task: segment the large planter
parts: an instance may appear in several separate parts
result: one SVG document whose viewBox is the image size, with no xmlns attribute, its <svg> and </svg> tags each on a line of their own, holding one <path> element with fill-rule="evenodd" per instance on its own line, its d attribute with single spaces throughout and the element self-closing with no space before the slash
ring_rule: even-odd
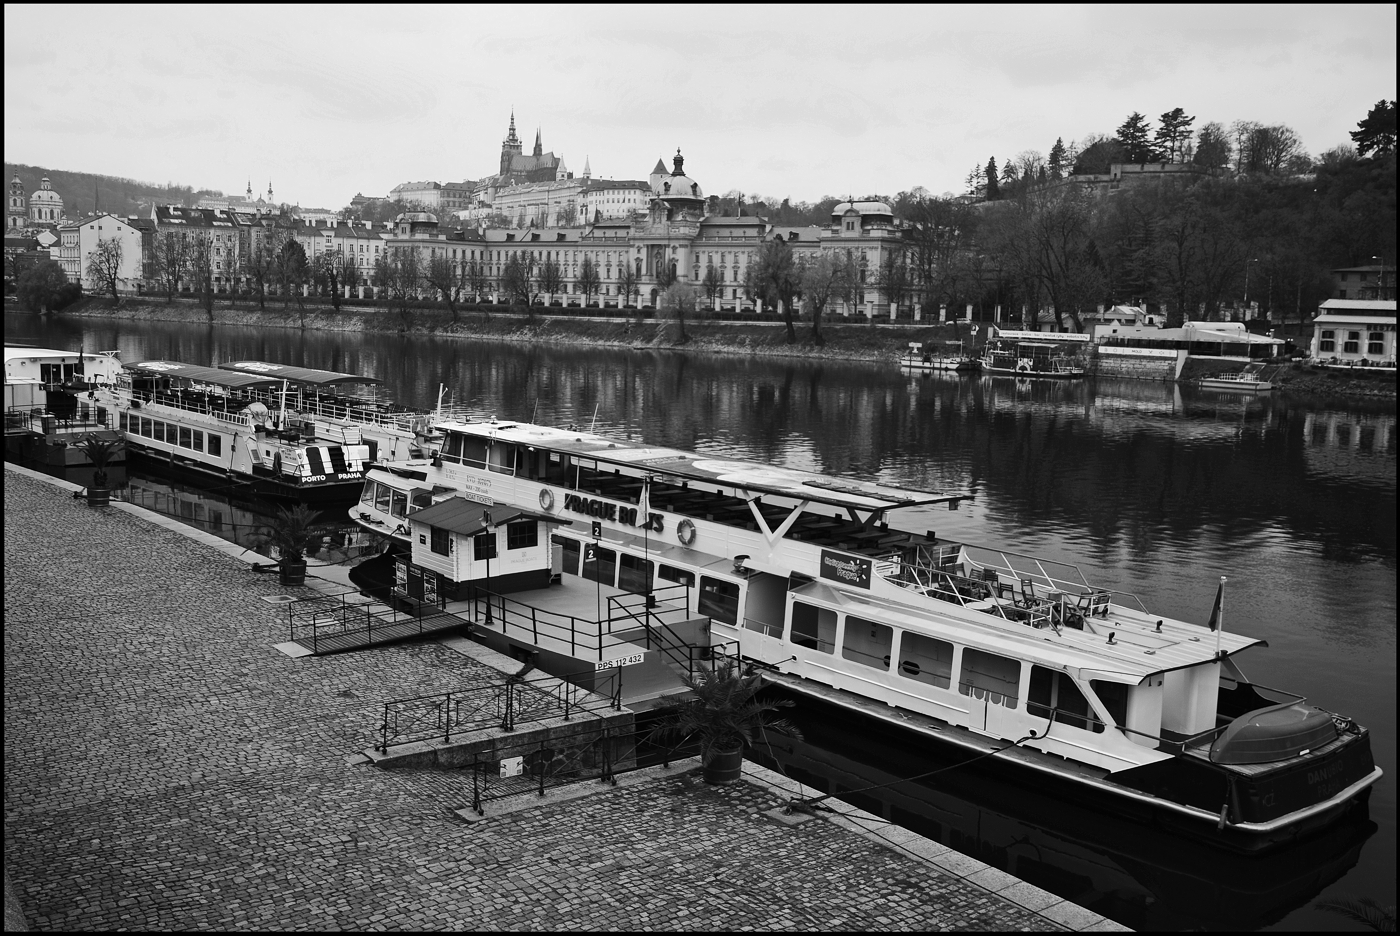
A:
<svg viewBox="0 0 1400 936">
<path fill-rule="evenodd" d="M 103 487 L 88 487 L 86 491 L 86 497 L 88 505 L 92 507 L 104 507 L 110 505 L 110 489 Z"/>
<path fill-rule="evenodd" d="M 705 783 L 715 785 L 729 784 L 737 781 L 741 775 L 743 759 L 743 746 L 739 744 L 728 750 L 714 750 L 708 762 L 703 765 L 702 776 Z"/>
<path fill-rule="evenodd" d="M 289 561 L 283 560 L 280 565 L 279 580 L 282 586 L 300 586 L 304 584 L 307 567 L 307 563 L 303 560 L 295 561 Z"/>
</svg>

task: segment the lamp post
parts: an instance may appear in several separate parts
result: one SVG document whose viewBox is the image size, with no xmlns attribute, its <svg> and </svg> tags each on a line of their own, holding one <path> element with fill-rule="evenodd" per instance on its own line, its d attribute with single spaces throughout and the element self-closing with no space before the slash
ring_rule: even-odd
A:
<svg viewBox="0 0 1400 936">
<path fill-rule="evenodd" d="M 486 558 L 486 626 L 493 626 L 493 616 L 491 598 L 490 559 L 495 547 L 494 537 L 487 543 Z M 490 528 L 492 520 L 490 513 L 483 510 L 482 519 L 482 534 L 486 533 Z"/>
<path fill-rule="evenodd" d="M 1259 262 L 1257 258 L 1246 260 L 1246 269 L 1244 287 L 1244 293 L 1243 304 L 1246 316 L 1248 311 L 1248 289 L 1250 266 L 1251 263 Z"/>
</svg>

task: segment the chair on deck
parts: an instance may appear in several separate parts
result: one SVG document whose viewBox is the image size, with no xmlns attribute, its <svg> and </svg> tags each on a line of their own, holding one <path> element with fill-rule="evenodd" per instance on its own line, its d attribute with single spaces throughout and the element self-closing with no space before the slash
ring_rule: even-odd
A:
<svg viewBox="0 0 1400 936">
<path fill-rule="evenodd" d="M 1035 584 L 1033 580 L 1027 579 L 1019 579 L 1020 593 L 1020 599 L 1017 603 L 1019 607 L 1026 608 L 1034 608 L 1038 607 L 1043 603 L 1041 598 L 1036 593 Z"/>
<path fill-rule="evenodd" d="M 996 598 L 1003 599 L 1009 592 L 1014 600 L 1015 588 L 1010 582 L 1003 582 L 995 570 L 990 568 L 982 568 L 980 572 L 982 581 Z"/>
<path fill-rule="evenodd" d="M 1093 589 L 1077 596 L 1076 609 L 1085 619 L 1092 616 L 1107 616 L 1109 612 L 1110 594 L 1106 590 Z"/>
</svg>

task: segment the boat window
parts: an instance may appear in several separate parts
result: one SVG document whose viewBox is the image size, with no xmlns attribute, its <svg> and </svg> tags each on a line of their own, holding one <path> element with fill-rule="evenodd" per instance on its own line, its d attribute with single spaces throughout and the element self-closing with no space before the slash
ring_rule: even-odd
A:
<svg viewBox="0 0 1400 936">
<path fill-rule="evenodd" d="M 578 575 L 580 571 L 580 559 L 581 553 L 580 544 L 577 540 L 556 535 L 551 538 L 553 543 L 562 547 L 563 553 L 563 566 L 562 571 L 569 574 Z"/>
<path fill-rule="evenodd" d="M 888 670 L 891 658 L 893 631 L 889 626 L 851 615 L 847 615 L 842 646 L 842 657 L 875 669 Z"/>
<path fill-rule="evenodd" d="M 950 688 L 953 662 L 953 647 L 951 643 L 911 632 L 905 632 L 901 635 L 899 674 L 905 677 L 945 689 Z"/>
<path fill-rule="evenodd" d="M 441 447 L 441 454 L 448 459 L 455 461 L 460 461 L 462 452 L 462 436 L 455 433 L 448 433 Z"/>
<path fill-rule="evenodd" d="M 700 583 L 697 611 L 723 623 L 737 625 L 738 615 L 739 584 L 702 575 Z"/>
<path fill-rule="evenodd" d="M 158 420 L 152 422 L 152 438 L 162 441 L 165 441 L 165 424 Z"/>
<path fill-rule="evenodd" d="M 414 510 L 424 509 L 432 505 L 432 492 L 420 489 L 415 491 L 410 498 L 410 505 Z"/>
<path fill-rule="evenodd" d="M 476 534 L 473 538 L 474 552 L 474 560 L 479 561 L 497 558 L 496 532 L 493 530 Z"/>
<path fill-rule="evenodd" d="M 463 464 L 471 465 L 475 467 L 485 467 L 487 454 L 487 444 L 484 439 L 463 436 L 461 445 L 460 460 Z"/>
<path fill-rule="evenodd" d="M 377 483 L 375 499 L 375 508 L 386 513 L 389 509 L 392 489 L 388 486 L 381 483 Z"/>
<path fill-rule="evenodd" d="M 147 437 L 153 437 L 153 431 L 152 422 L 149 418 L 142 417 L 140 421 L 141 423 L 140 435 Z"/>
<path fill-rule="evenodd" d="M 209 433 L 208 438 L 208 454 L 215 456 L 221 456 L 221 436 L 214 433 Z"/>
<path fill-rule="evenodd" d="M 1090 685 L 1092 690 L 1115 723 L 1120 726 L 1127 726 L 1127 711 L 1129 687 L 1125 684 L 1109 682 L 1101 680 L 1091 680 Z"/>
<path fill-rule="evenodd" d="M 392 490 L 391 499 L 390 515 L 396 518 L 402 518 L 405 514 L 407 510 L 407 491 Z"/>
<path fill-rule="evenodd" d="M 128 430 L 128 414 L 124 412 L 119 412 L 119 428 L 124 432 Z"/>
<path fill-rule="evenodd" d="M 547 483 L 559 485 L 567 485 L 569 476 L 569 460 L 567 456 L 557 452 L 549 452 L 545 468 L 545 475 L 543 480 Z"/>
<path fill-rule="evenodd" d="M 1062 724 L 1081 729 L 1102 732 L 1105 728 L 1093 711 L 1084 695 L 1068 674 L 1036 665 L 1032 665 L 1027 710 L 1031 715 L 1053 719 L 1056 724 Z"/>
<path fill-rule="evenodd" d="M 534 547 L 538 545 L 538 523 L 534 519 L 507 523 L 507 546 L 508 550 Z"/>
<path fill-rule="evenodd" d="M 508 474 L 513 474 L 515 469 L 515 456 L 516 446 L 508 443 L 497 442 L 488 448 L 488 470 L 499 473 Z"/>
<path fill-rule="evenodd" d="M 450 546 L 450 534 L 448 530 L 434 526 L 430 526 L 430 548 L 433 553 L 445 556 L 449 554 Z"/>
<path fill-rule="evenodd" d="M 653 562 L 639 557 L 625 553 L 621 555 L 618 580 L 618 587 L 633 593 L 645 594 L 652 577 Z"/>
<path fill-rule="evenodd" d="M 834 652 L 837 623 L 836 611 L 794 601 L 792 607 L 792 621 L 789 639 L 793 644 L 829 654 Z"/>
<path fill-rule="evenodd" d="M 372 504 L 375 499 L 375 492 L 377 485 L 373 480 L 366 480 L 362 491 L 361 502 L 367 504 Z"/>
<path fill-rule="evenodd" d="M 204 432 L 197 430 L 192 430 L 192 448 L 198 451 L 204 451 Z"/>
<path fill-rule="evenodd" d="M 661 563 L 658 570 L 658 577 L 664 580 L 684 585 L 688 587 L 693 587 L 695 583 L 694 573 Z"/>
<path fill-rule="evenodd" d="M 959 693 L 1014 708 L 1018 700 L 1020 669 L 1020 661 L 983 651 L 969 648 L 964 650 L 960 674 Z"/>
<path fill-rule="evenodd" d="M 178 443 L 180 447 L 191 448 L 192 446 L 191 430 L 187 427 L 181 426 L 178 430 Z"/>
<path fill-rule="evenodd" d="M 614 583 L 616 575 L 616 551 L 590 543 L 585 546 L 583 556 L 581 577 L 611 585 Z"/>
</svg>

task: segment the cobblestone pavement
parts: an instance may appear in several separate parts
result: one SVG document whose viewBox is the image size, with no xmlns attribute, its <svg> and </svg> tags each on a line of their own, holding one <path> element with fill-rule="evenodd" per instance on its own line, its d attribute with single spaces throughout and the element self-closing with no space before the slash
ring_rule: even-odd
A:
<svg viewBox="0 0 1400 936">
<path fill-rule="evenodd" d="M 258 598 L 288 591 L 226 556 L 115 508 L 94 510 L 59 488 L 7 471 L 4 489 L 5 863 L 34 929 L 691 929 L 1048 929 L 1054 923 L 963 881 L 822 820 L 791 827 L 763 815 L 779 798 L 748 783 L 708 789 L 692 775 L 674 776 L 467 824 L 451 812 L 467 802 L 441 774 L 346 765 L 347 756 L 370 745 L 378 700 L 450 688 L 478 664 L 437 644 L 402 646 L 322 658 L 291 659 L 272 649 L 279 610 Z"/>
</svg>

